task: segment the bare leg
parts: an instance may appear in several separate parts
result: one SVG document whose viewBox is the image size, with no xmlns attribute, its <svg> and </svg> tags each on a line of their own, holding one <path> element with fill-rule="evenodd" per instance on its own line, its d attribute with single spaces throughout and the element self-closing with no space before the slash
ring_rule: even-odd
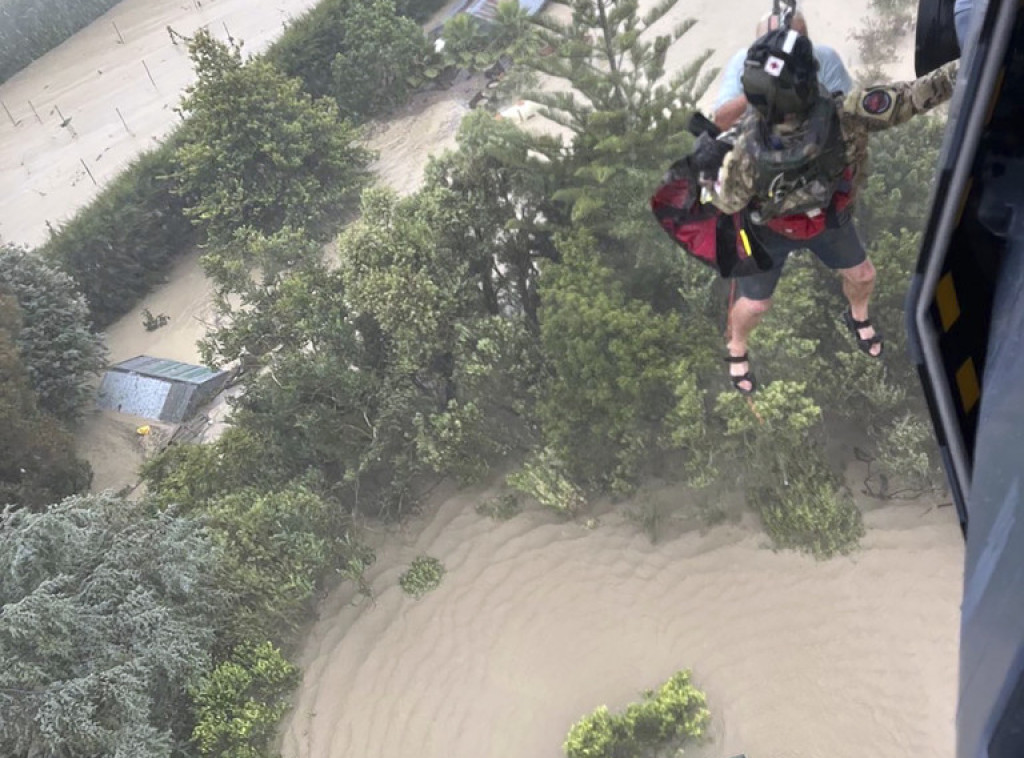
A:
<svg viewBox="0 0 1024 758">
<path fill-rule="evenodd" d="M 874 288 L 876 271 L 869 259 L 854 267 L 840 270 L 843 280 L 843 292 L 850 304 L 851 314 L 855 320 L 862 321 L 868 319 L 868 303 Z M 861 339 L 868 339 L 875 335 L 874 327 L 865 327 L 857 331 Z M 877 343 L 870 348 L 871 355 L 876 356 L 881 353 L 882 345 Z"/>
<path fill-rule="evenodd" d="M 740 296 L 735 302 L 730 312 L 730 332 L 727 344 L 729 355 L 738 357 L 747 353 L 747 343 L 749 336 L 760 321 L 763 315 L 771 307 L 771 300 L 754 300 Z M 729 363 L 731 376 L 741 376 L 750 370 L 749 362 Z M 744 392 L 752 389 L 749 382 L 740 382 L 741 388 Z"/>
</svg>

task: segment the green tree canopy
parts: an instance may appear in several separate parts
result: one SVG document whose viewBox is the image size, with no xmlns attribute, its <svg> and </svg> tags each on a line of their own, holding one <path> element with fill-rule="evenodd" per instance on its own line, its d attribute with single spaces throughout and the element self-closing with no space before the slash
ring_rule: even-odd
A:
<svg viewBox="0 0 1024 758">
<path fill-rule="evenodd" d="M 314 229 L 341 210 L 346 200 L 366 181 L 370 154 L 356 142 L 356 132 L 347 122 L 339 120 L 335 104 L 325 99 L 314 100 L 301 90 L 301 83 L 282 74 L 264 60 L 243 61 L 239 45 L 228 46 L 213 39 L 208 32 L 199 31 L 188 45 L 197 69 L 198 81 L 185 92 L 180 111 L 189 118 L 181 129 L 182 141 L 178 149 L 177 191 L 188 200 L 187 215 L 204 230 L 213 247 L 243 243 L 252 230 L 270 236 L 285 227 Z"/>
<path fill-rule="evenodd" d="M 346 298 L 361 324 L 361 334 L 381 389 L 378 394 L 381 409 L 416 424 L 419 453 L 436 462 L 430 465 L 441 472 L 459 459 L 470 469 L 478 468 L 488 453 L 502 444 L 498 430 L 483 431 L 492 411 L 515 416 L 533 365 L 521 313 L 503 311 L 499 316 L 487 307 L 487 285 L 481 285 L 480 275 L 492 276 L 493 259 L 479 254 L 493 243 L 485 235 L 477 240 L 472 207 L 453 201 L 450 192 L 438 187 L 401 200 L 381 191 L 364 194 L 363 215 L 339 240 L 341 274 L 345 282 Z"/>
<path fill-rule="evenodd" d="M 0 431 L 0 507 L 7 505 L 36 509 L 88 487 L 92 474 L 90 466 L 75 456 L 72 438 L 55 418 L 38 410 L 34 393 L 16 347 L 21 326 L 20 311 L 14 296 L 0 294 Z"/>
<path fill-rule="evenodd" d="M 691 138 L 685 129 L 686 121 L 715 72 L 700 76 L 701 68 L 712 52 L 706 51 L 678 73 L 667 77 L 665 65 L 667 49 L 693 26 L 693 21 L 684 22 L 668 34 L 653 35 L 651 29 L 677 2 L 666 0 L 641 16 L 637 0 L 571 0 L 572 20 L 566 24 L 547 17 L 537 17 L 541 40 L 555 54 L 530 58 L 523 64 L 564 81 L 565 90 L 551 93 L 531 93 L 526 96 L 544 106 L 543 114 L 570 130 L 571 142 L 566 151 L 559 140 L 538 139 L 535 146 L 561 175 L 560 188 L 554 197 L 564 205 L 573 224 L 585 223 L 593 232 L 633 244 L 647 236 L 652 228 L 645 202 L 658 175 L 689 146 Z"/>
<path fill-rule="evenodd" d="M 236 642 L 258 639 L 271 639 L 280 643 L 287 641 L 304 618 L 321 574 L 340 558 L 330 535 L 339 533 L 332 521 L 333 508 L 314 492 L 298 484 L 279 491 L 262 493 L 249 489 L 226 494 L 207 503 L 201 511 L 212 541 L 219 549 L 218 586 L 228 592 L 227 618 L 223 620 L 228 638 Z"/>
<path fill-rule="evenodd" d="M 676 314 L 656 315 L 647 303 L 628 298 L 613 272 L 602 265 L 592 253 L 593 240 L 584 235 L 561 241 L 562 262 L 544 268 L 541 289 L 541 339 L 551 375 L 540 386 L 537 412 L 546 442 L 565 461 L 576 480 L 592 485 L 627 487 L 635 478 L 658 438 L 658 424 L 674 405 L 675 364 L 683 347 L 680 341 L 681 327 Z"/>
<path fill-rule="evenodd" d="M 460 124 L 457 149 L 431 159 L 425 171 L 424 190 L 433 193 L 460 223 L 443 226 L 443 242 L 454 249 L 467 266 L 467 273 L 477 281 L 486 311 L 494 315 L 525 316 L 531 329 L 537 327 L 537 265 L 539 261 L 558 259 L 548 219 L 558 212 L 550 197 L 555 188 L 542 162 L 530 152 L 530 139 L 511 122 L 493 119 L 487 112 L 476 112 L 468 115 Z"/>
<path fill-rule="evenodd" d="M 363 0 L 351 3 L 344 19 L 343 35 L 331 65 L 332 86 L 329 93 L 337 102 L 341 115 L 358 123 L 385 112 L 404 102 L 413 88 L 412 73 L 427 56 L 427 44 L 422 30 L 417 23 L 396 13 L 394 0 Z"/>
<path fill-rule="evenodd" d="M 259 644 L 247 643 L 237 646 L 228 660 L 224 661 L 202 681 L 195 694 L 198 715 L 197 724 L 193 734 L 201 755 L 213 758 L 265 758 L 279 721 L 288 710 L 288 691 L 297 683 L 298 671 L 270 642 Z"/>
<path fill-rule="evenodd" d="M 0 292 L 6 291 L 16 298 L 21 314 L 21 323 L 17 338 L 18 351 L 36 395 L 39 408 L 65 420 L 76 420 L 91 395 L 90 382 L 104 367 L 105 349 L 101 339 L 90 331 L 88 307 L 69 276 L 51 267 L 40 256 L 5 243 L 0 248 Z"/>
</svg>

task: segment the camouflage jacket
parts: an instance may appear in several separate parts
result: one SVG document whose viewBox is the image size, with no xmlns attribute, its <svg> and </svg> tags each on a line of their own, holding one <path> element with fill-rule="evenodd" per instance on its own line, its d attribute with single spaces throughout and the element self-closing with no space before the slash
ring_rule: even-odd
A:
<svg viewBox="0 0 1024 758">
<path fill-rule="evenodd" d="M 847 164 L 851 168 L 854 187 L 863 181 L 866 170 L 869 134 L 906 122 L 915 115 L 923 113 L 948 100 L 952 94 L 960 61 L 953 61 L 914 81 L 855 88 L 847 95 L 836 97 L 842 139 L 845 149 Z M 711 194 L 711 202 L 724 213 L 732 214 L 750 205 L 757 207 L 758 199 L 755 195 L 757 165 L 750 141 L 757 138 L 757 112 L 748 107 L 747 112 L 733 128 L 719 139 L 734 142 L 734 147 L 725 158 Z M 795 192 L 783 202 L 783 213 L 790 207 L 794 212 L 807 205 L 807 199 L 799 192 Z M 786 124 L 774 128 L 784 137 Z"/>
</svg>

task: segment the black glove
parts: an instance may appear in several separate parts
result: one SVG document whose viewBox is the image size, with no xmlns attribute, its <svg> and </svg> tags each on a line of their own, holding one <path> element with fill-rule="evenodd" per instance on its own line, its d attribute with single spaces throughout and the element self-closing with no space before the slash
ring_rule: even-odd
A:
<svg viewBox="0 0 1024 758">
<path fill-rule="evenodd" d="M 698 138 L 701 134 L 708 133 L 713 137 L 717 137 L 722 133 L 721 129 L 699 111 L 695 111 L 690 117 L 687 124 L 687 131 Z"/>
<path fill-rule="evenodd" d="M 704 133 L 695 141 L 693 153 L 693 162 L 695 167 L 704 179 L 712 179 L 716 177 L 725 157 L 732 148 L 731 144 L 712 138 L 709 133 Z"/>
</svg>

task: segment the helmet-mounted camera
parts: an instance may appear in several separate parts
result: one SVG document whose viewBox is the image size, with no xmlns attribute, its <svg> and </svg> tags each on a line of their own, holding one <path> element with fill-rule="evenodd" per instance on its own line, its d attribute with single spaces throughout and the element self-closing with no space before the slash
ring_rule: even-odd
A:
<svg viewBox="0 0 1024 758">
<path fill-rule="evenodd" d="M 748 51 L 742 76 L 743 89 L 749 103 L 770 123 L 778 123 L 787 115 L 804 115 L 809 111 L 818 95 L 817 66 L 812 44 L 808 38 L 789 28 L 781 28 L 769 32 L 755 41 Z"/>
</svg>

